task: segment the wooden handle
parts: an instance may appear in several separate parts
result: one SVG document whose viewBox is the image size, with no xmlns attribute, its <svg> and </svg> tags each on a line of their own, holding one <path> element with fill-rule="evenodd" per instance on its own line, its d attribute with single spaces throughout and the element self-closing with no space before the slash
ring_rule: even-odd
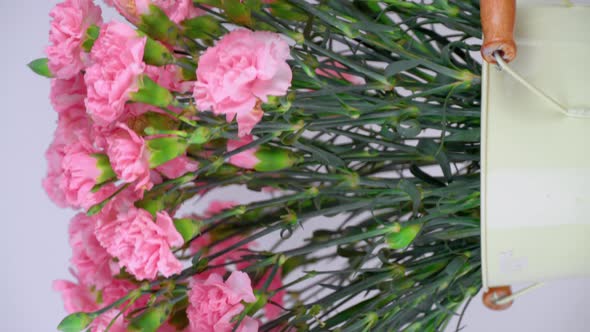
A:
<svg viewBox="0 0 590 332">
<path fill-rule="evenodd" d="M 496 63 L 493 56 L 496 51 L 499 51 L 501 56 L 506 62 L 510 62 L 516 57 L 517 49 L 514 39 L 514 32 L 516 5 L 516 0 L 481 0 L 480 5 L 482 27 L 483 27 L 484 40 L 481 52 L 484 59 L 490 63 Z"/>
</svg>

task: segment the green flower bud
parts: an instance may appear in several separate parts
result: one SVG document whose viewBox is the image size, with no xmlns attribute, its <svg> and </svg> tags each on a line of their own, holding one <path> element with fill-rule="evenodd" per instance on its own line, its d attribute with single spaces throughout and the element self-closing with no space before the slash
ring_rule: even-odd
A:
<svg viewBox="0 0 590 332">
<path fill-rule="evenodd" d="M 151 37 L 158 40 L 164 41 L 170 44 L 175 45 L 178 38 L 179 30 L 176 24 L 168 18 L 168 17 L 157 5 L 149 4 L 149 13 L 141 15 L 138 25 L 139 29 Z"/>
<path fill-rule="evenodd" d="M 34 72 L 39 75 L 44 77 L 51 78 L 54 76 L 51 72 L 48 67 L 48 59 L 46 58 L 40 58 L 30 62 L 27 66 Z"/>
<path fill-rule="evenodd" d="M 175 62 L 175 58 L 171 51 L 167 47 L 161 43 L 147 36 L 144 52 L 143 60 L 148 64 L 156 66 L 164 66 Z"/>
<path fill-rule="evenodd" d="M 167 107 L 174 102 L 174 97 L 170 91 L 165 88 L 160 86 L 146 75 L 139 76 L 139 87 L 138 91 L 131 94 L 131 101 L 143 103 L 160 107 Z"/>
<path fill-rule="evenodd" d="M 91 314 L 82 312 L 77 312 L 79 313 L 74 313 L 69 315 L 63 319 L 57 327 L 59 331 L 66 332 L 81 332 L 91 324 L 95 317 L 95 316 Z"/>
<path fill-rule="evenodd" d="M 220 22 L 213 17 L 208 15 L 204 15 L 183 21 L 182 25 L 184 29 L 183 32 L 187 37 L 194 39 L 200 39 L 209 40 L 213 37 L 219 37 L 223 34 Z"/>
<path fill-rule="evenodd" d="M 181 219 L 174 219 L 174 225 L 177 231 L 180 233 L 186 243 L 188 241 L 200 233 L 201 225 L 199 221 L 192 219 L 186 218 Z"/>
<path fill-rule="evenodd" d="M 414 240 L 416 236 L 417 236 L 421 229 L 421 225 L 415 224 L 412 225 L 404 226 L 397 232 L 394 231 L 386 236 L 386 241 L 391 249 L 404 249 L 408 247 Z"/>
<path fill-rule="evenodd" d="M 161 137 L 146 141 L 146 145 L 150 152 L 150 158 L 149 163 L 151 168 L 154 168 L 163 164 L 185 153 L 186 152 L 187 144 L 185 141 L 177 137 Z"/>
<path fill-rule="evenodd" d="M 163 302 L 151 308 L 149 308 L 141 315 L 133 319 L 128 327 L 128 331 L 147 332 L 156 332 L 161 325 L 167 320 L 171 312 L 172 306 L 169 302 Z"/>
<path fill-rule="evenodd" d="M 189 144 L 194 144 L 201 145 L 208 142 L 210 140 L 211 136 L 211 131 L 209 128 L 205 127 L 199 127 L 191 134 L 188 140 Z"/>
<path fill-rule="evenodd" d="M 301 158 L 291 152 L 291 151 L 283 149 L 264 146 L 260 146 L 256 152 L 255 155 L 259 161 L 254 167 L 255 171 L 268 172 L 276 171 L 291 167 L 301 161 Z"/>
</svg>

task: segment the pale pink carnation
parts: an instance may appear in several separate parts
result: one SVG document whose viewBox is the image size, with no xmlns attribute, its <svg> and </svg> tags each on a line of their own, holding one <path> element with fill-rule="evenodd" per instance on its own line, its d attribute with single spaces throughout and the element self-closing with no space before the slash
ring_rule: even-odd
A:
<svg viewBox="0 0 590 332">
<path fill-rule="evenodd" d="M 79 213 L 72 219 L 69 229 L 69 241 L 73 251 L 72 264 L 76 269 L 80 281 L 84 284 L 95 286 L 100 289 L 112 282 L 112 276 L 120 271 L 111 269 L 112 258 L 100 244 L 96 238 L 95 233 L 95 227 L 96 221 L 92 218 L 88 217 L 85 213 Z"/>
<path fill-rule="evenodd" d="M 367 82 L 362 77 L 343 72 L 332 69 L 322 69 L 318 68 L 315 72 L 320 76 L 336 78 L 343 79 L 349 82 L 354 85 L 362 85 Z M 326 64 L 337 68 L 346 69 L 347 67 L 338 62 L 331 61 L 327 61 Z"/>
<path fill-rule="evenodd" d="M 130 99 L 131 93 L 137 92 L 139 87 L 138 80 L 140 76 L 144 72 L 146 65 L 143 61 L 144 49 L 147 37 L 140 37 L 130 26 L 117 22 L 112 22 L 102 26 L 100 35 L 91 52 L 91 57 L 94 62 L 86 71 L 85 80 L 88 91 L 86 102 L 87 111 L 99 125 L 107 125 L 116 121 L 125 112 L 125 105 Z"/>
<path fill-rule="evenodd" d="M 233 208 L 239 204 L 238 202 L 232 201 L 222 201 L 216 200 L 211 202 L 204 213 L 205 218 L 210 218 L 226 210 Z"/>
<path fill-rule="evenodd" d="M 208 48 L 199 60 L 194 95 L 199 110 L 206 110 L 210 109 L 216 114 L 225 114 L 228 122 L 237 117 L 240 137 L 249 134 L 256 123 L 260 121 L 262 114 L 260 108 L 256 107 L 258 100 L 266 102 L 269 96 L 281 96 L 286 94 L 291 83 L 292 75 L 291 69 L 287 63 L 289 55 L 289 45 L 278 34 L 265 31 L 254 31 L 239 29 L 229 33 L 222 38 L 216 46 Z"/>
<path fill-rule="evenodd" d="M 107 146 L 106 153 L 108 156 L 112 167 L 118 178 L 126 183 L 135 183 L 136 190 L 146 189 L 150 189 L 153 185 L 150 180 L 149 151 L 147 148 L 144 139 L 124 124 L 120 124 L 111 132 L 106 137 L 106 142 Z"/>
<path fill-rule="evenodd" d="M 79 143 L 91 150 L 94 149 L 95 138 L 93 124 L 90 118 L 86 113 L 84 108 L 76 108 L 72 107 L 67 111 L 59 114 L 57 123 L 57 127 L 53 137 L 56 144 L 61 144 L 65 146 Z"/>
<path fill-rule="evenodd" d="M 146 70 L 146 74 L 154 81 L 159 85 L 169 90 L 184 93 L 191 91 L 195 83 L 190 81 L 185 81 L 185 80 L 182 74 L 182 70 L 178 66 L 172 65 L 160 66 L 162 67 L 148 65 Z"/>
<path fill-rule="evenodd" d="M 56 144 L 52 144 L 46 154 L 48 160 L 49 168 L 47 177 L 43 180 L 43 186 L 52 200 L 58 205 L 63 207 L 68 206 L 75 208 L 88 208 L 100 202 L 110 195 L 114 190 L 114 185 L 106 185 L 97 192 L 93 193 L 92 190 L 102 172 L 97 167 L 97 159 L 92 155 L 95 153 L 82 143 L 75 143 L 67 146 Z"/>
<path fill-rule="evenodd" d="M 88 61 L 87 55 L 83 49 L 82 44 L 86 37 L 86 31 L 92 25 L 102 25 L 101 9 L 90 0 L 65 0 L 54 7 L 50 13 L 52 19 L 49 36 L 50 44 L 46 49 L 46 53 L 48 57 L 48 66 L 52 74 L 57 78 L 66 79 L 72 78 L 85 68 Z"/>
<path fill-rule="evenodd" d="M 229 159 L 229 163 L 237 167 L 248 169 L 253 169 L 260 161 L 256 156 L 257 148 L 251 148 L 230 157 Z M 228 140 L 227 145 L 228 153 L 242 147 L 253 142 L 253 138 L 251 135 L 247 135 L 238 140 Z"/>
<path fill-rule="evenodd" d="M 53 283 L 53 289 L 61 293 L 62 299 L 64 303 L 65 310 L 69 313 L 80 312 L 91 312 L 97 310 L 98 306 L 95 301 L 95 296 L 90 291 L 89 287 L 80 283 L 77 284 L 73 282 L 64 280 L 55 280 Z"/>
<path fill-rule="evenodd" d="M 51 104 L 58 113 L 62 113 L 67 111 L 72 108 L 84 108 L 84 100 L 86 97 L 86 86 L 84 82 L 84 77 L 82 73 L 79 73 L 68 79 L 51 79 L 51 85 L 50 96 Z"/>
<path fill-rule="evenodd" d="M 141 15 L 149 14 L 149 5 L 153 4 L 161 8 L 170 19 L 176 23 L 179 23 L 187 19 L 202 15 L 205 12 L 195 7 L 192 0 L 104 0 L 108 5 L 113 6 L 125 17 L 132 22 L 138 23 Z"/>
<path fill-rule="evenodd" d="M 155 168 L 168 179 L 175 179 L 189 172 L 195 172 L 198 168 L 198 162 L 193 160 L 186 156 L 180 156 L 165 163 Z"/>
<path fill-rule="evenodd" d="M 53 286 L 54 290 L 60 292 L 63 300 L 65 308 L 68 313 L 82 312 L 91 313 L 115 301 L 124 296 L 130 291 L 137 287 L 126 281 L 113 279 L 111 284 L 104 289 L 100 291 L 80 282 L 77 284 L 73 282 L 64 280 L 58 280 L 54 281 Z M 104 332 L 106 328 L 120 311 L 114 309 L 106 312 L 95 318 L 89 327 L 89 331 L 94 332 Z M 109 331 L 116 332 L 123 332 L 127 331 L 126 325 L 123 316 L 119 316 Z M 145 305 L 146 300 L 142 299 L 132 306 L 129 310 Z M 100 297 L 101 303 L 97 303 Z M 113 289 L 117 289 L 113 293 Z"/>
<path fill-rule="evenodd" d="M 238 271 L 234 271 L 226 281 L 218 274 L 212 274 L 205 280 L 194 278 L 191 283 L 191 289 L 188 294 L 189 302 L 187 313 L 190 323 L 191 331 L 208 332 L 231 332 L 235 323 L 230 321 L 244 310 L 244 306 L 241 302 L 251 303 L 256 300 L 251 285 L 250 279 L 246 273 Z M 254 332 L 258 331 L 258 324 L 247 319 L 245 326 L 241 326 L 241 331 L 246 332 Z"/>
<path fill-rule="evenodd" d="M 113 256 L 117 258 L 120 266 L 125 268 L 139 280 L 154 280 L 159 272 L 166 277 L 179 273 L 182 269 L 182 263 L 171 253 L 171 247 L 183 245 L 182 236 L 175 230 L 170 217 L 164 212 L 158 212 L 155 223 L 150 213 L 144 210 L 131 207 L 127 211 L 119 213 L 114 220 L 100 221 L 96 229 L 97 238 L 103 247 Z"/>
</svg>

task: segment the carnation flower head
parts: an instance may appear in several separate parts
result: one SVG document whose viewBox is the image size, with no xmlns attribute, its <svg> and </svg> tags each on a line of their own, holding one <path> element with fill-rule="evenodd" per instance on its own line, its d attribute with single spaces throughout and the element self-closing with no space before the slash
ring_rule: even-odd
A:
<svg viewBox="0 0 590 332">
<path fill-rule="evenodd" d="M 187 310 L 191 331 L 208 332 L 231 332 L 236 322 L 230 322 L 234 317 L 239 315 L 244 309 L 242 302 L 251 303 L 256 300 L 252 288 L 250 279 L 246 273 L 239 271 L 234 271 L 225 282 L 220 274 L 211 274 L 206 280 L 198 279 L 198 277 L 193 278 L 191 282 L 191 289 L 188 294 L 189 306 Z M 252 319 L 245 319 L 237 331 L 252 332 L 258 331 L 258 325 L 256 321 Z"/>
<path fill-rule="evenodd" d="M 149 14 L 149 6 L 152 4 L 162 9 L 169 19 L 176 23 L 179 23 L 187 19 L 202 15 L 204 11 L 194 6 L 193 1 L 191 0 L 104 0 L 108 5 L 113 6 L 124 16 L 130 21 L 135 23 L 139 22 L 141 15 Z"/>
<path fill-rule="evenodd" d="M 186 93 L 192 90 L 194 82 L 186 81 L 185 80 L 182 74 L 182 70 L 178 66 L 174 65 L 156 66 L 148 65 L 146 69 L 146 74 L 155 82 L 159 85 L 169 90 L 178 92 L 182 93 Z"/>
<path fill-rule="evenodd" d="M 48 57 L 48 66 L 52 74 L 56 77 L 62 79 L 69 79 L 75 76 L 85 67 L 88 62 L 88 57 L 83 48 L 82 45 L 86 37 L 86 31 L 92 25 L 98 25 L 102 24 L 101 9 L 90 0 L 65 0 L 54 7 L 50 13 L 52 19 L 51 23 L 49 36 L 50 44 L 46 49 L 46 53 Z"/>
<path fill-rule="evenodd" d="M 199 60 L 197 72 L 197 80 L 193 93 L 199 110 L 206 110 L 210 109 L 216 114 L 225 114 L 228 122 L 237 119 L 240 137 L 249 134 L 254 126 L 261 120 L 263 114 L 258 101 L 267 102 L 269 96 L 281 96 L 286 94 L 291 83 L 292 75 L 291 69 L 287 63 L 289 55 L 289 44 L 276 33 L 264 31 L 253 31 L 242 29 L 237 29 L 227 34 L 213 47 L 208 48 Z"/>
<path fill-rule="evenodd" d="M 140 75 L 144 73 L 146 65 L 143 61 L 144 50 L 146 42 L 146 37 L 140 37 L 130 26 L 117 22 L 111 22 L 102 26 L 100 34 L 93 47 L 91 53 L 93 64 L 86 70 L 85 79 L 88 92 L 85 102 L 88 112 L 99 125 L 108 125 L 113 123 L 121 117 L 125 110 L 125 104 L 131 99 L 131 94 L 138 91 Z"/>
<path fill-rule="evenodd" d="M 119 272 L 111 268 L 112 258 L 100 244 L 96 238 L 95 233 L 95 226 L 96 222 L 94 218 L 89 217 L 84 213 L 79 213 L 74 217 L 70 223 L 69 232 L 69 241 L 72 248 L 73 254 L 71 261 L 77 272 L 80 282 L 97 287 L 100 290 L 112 282 L 112 276 Z"/>
<path fill-rule="evenodd" d="M 84 74 L 79 73 L 68 79 L 52 79 L 51 84 L 50 97 L 51 103 L 55 111 L 59 113 L 63 113 L 73 108 L 78 109 L 85 108 L 84 101 L 87 92 L 85 83 L 84 82 Z"/>
<path fill-rule="evenodd" d="M 97 166 L 97 158 L 93 155 L 97 152 L 91 149 L 82 142 L 65 145 L 54 142 L 49 148 L 46 154 L 49 166 L 47 177 L 43 181 L 43 186 L 52 200 L 60 207 L 82 208 L 86 209 L 100 202 L 110 195 L 114 190 L 114 185 L 106 185 L 102 187 L 96 192 L 92 192 L 92 190 L 102 175 L 102 171 Z"/>
<path fill-rule="evenodd" d="M 124 124 L 120 123 L 105 137 L 107 146 L 106 151 L 113 169 L 119 179 L 127 183 L 135 183 L 135 190 L 150 189 L 153 185 L 150 180 L 149 152 L 145 144 L 144 139 Z"/>
<path fill-rule="evenodd" d="M 233 155 L 229 158 L 229 163 L 237 167 L 245 169 L 253 169 L 260 161 L 256 156 L 257 148 L 251 148 L 237 154 Z M 237 140 L 228 140 L 227 145 L 228 153 L 242 147 L 253 142 L 253 138 L 251 135 L 247 135 Z"/>
<path fill-rule="evenodd" d="M 96 229 L 96 236 L 102 246 L 106 248 L 107 252 L 118 259 L 119 265 L 140 280 L 154 280 L 159 272 L 166 277 L 179 273 L 182 269 L 182 263 L 172 254 L 171 247 L 183 245 L 183 238 L 176 230 L 169 215 L 165 212 L 158 212 L 155 223 L 151 214 L 145 210 L 132 207 L 128 207 L 116 214 L 114 219 L 108 218 L 100 219 Z"/>
<path fill-rule="evenodd" d="M 195 172 L 198 168 L 199 163 L 186 156 L 179 156 L 157 167 L 156 170 L 169 179 L 175 179 L 189 172 Z"/>
</svg>

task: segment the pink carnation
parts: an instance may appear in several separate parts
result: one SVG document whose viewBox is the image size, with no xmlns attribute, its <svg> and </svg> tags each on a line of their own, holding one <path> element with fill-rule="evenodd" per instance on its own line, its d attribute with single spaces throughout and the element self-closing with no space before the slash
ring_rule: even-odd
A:
<svg viewBox="0 0 590 332">
<path fill-rule="evenodd" d="M 69 241 L 73 251 L 72 264 L 76 269 L 79 278 L 82 283 L 95 286 L 100 289 L 112 282 L 112 276 L 119 272 L 116 270 L 112 270 L 111 267 L 112 260 L 110 256 L 97 240 L 95 234 L 95 220 L 87 216 L 83 213 L 79 213 L 71 220 L 69 231 L 70 237 Z"/>
<path fill-rule="evenodd" d="M 265 315 L 268 319 L 272 320 L 280 316 L 282 310 L 280 306 L 283 306 L 284 302 L 284 298 L 287 293 L 285 289 L 282 289 L 269 299 L 276 304 L 271 303 L 267 303 L 264 308 Z M 277 290 L 283 286 L 282 275 L 282 269 L 280 268 L 276 273 L 274 277 L 271 281 L 267 290 L 269 292 Z M 257 289 L 262 289 L 267 280 L 270 276 L 271 272 L 271 269 L 269 269 L 257 284 L 254 288 Z"/>
<path fill-rule="evenodd" d="M 193 279 L 191 283 L 191 289 L 188 294 L 189 302 L 187 313 L 190 323 L 191 331 L 208 332 L 228 332 L 232 331 L 234 323 L 230 321 L 244 310 L 242 302 L 253 303 L 256 299 L 253 293 L 250 279 L 246 273 L 238 271 L 234 271 L 226 281 L 218 274 L 212 274 L 205 280 Z M 254 332 L 258 331 L 258 324 L 254 321 L 248 318 L 238 331 L 249 332 Z"/>
<path fill-rule="evenodd" d="M 182 269 L 182 263 L 171 253 L 171 246 L 181 246 L 183 242 L 182 236 L 176 231 L 168 214 L 164 212 L 158 212 L 155 223 L 150 213 L 144 210 L 131 207 L 127 211 L 119 213 L 114 220 L 101 220 L 96 229 L 96 237 L 104 248 L 113 256 L 117 258 L 120 266 L 125 268 L 139 280 L 150 279 L 155 279 L 159 272 L 166 277 L 179 273 Z"/>
<path fill-rule="evenodd" d="M 179 23 L 187 19 L 202 15 L 205 12 L 194 6 L 192 0 L 104 0 L 108 5 L 113 6 L 125 17 L 132 22 L 138 23 L 141 15 L 149 14 L 149 5 L 153 4 L 161 8 L 170 19 L 176 23 Z"/>
<path fill-rule="evenodd" d="M 94 142 L 95 138 L 92 121 L 86 113 L 84 108 L 83 107 L 73 107 L 62 113 L 58 116 L 57 127 L 54 136 L 55 144 L 66 146 L 78 143 L 89 149 L 94 149 Z"/>
<path fill-rule="evenodd" d="M 61 293 L 65 308 L 68 313 L 81 312 L 91 312 L 97 310 L 98 306 L 95 301 L 95 298 L 88 287 L 83 284 L 77 284 L 73 282 L 64 280 L 57 280 L 53 282 L 53 289 Z"/>
<path fill-rule="evenodd" d="M 292 73 L 290 68 L 286 61 L 289 56 L 289 45 L 277 33 L 239 29 L 231 32 L 224 36 L 215 47 L 208 48 L 199 60 L 194 95 L 198 107 L 202 110 L 210 109 L 216 114 L 225 114 L 228 122 L 237 117 L 240 137 L 249 134 L 254 126 L 259 122 L 263 114 L 261 108 L 256 106 L 259 100 L 264 102 L 268 101 L 268 96 L 281 96 L 286 94 L 291 83 Z"/>
<path fill-rule="evenodd" d="M 64 280 L 58 280 L 54 281 L 53 286 L 54 290 L 60 292 L 65 305 L 65 308 L 68 313 L 83 312 L 93 312 L 115 301 L 124 296 L 136 286 L 126 281 L 112 279 L 112 283 L 102 290 L 96 290 L 80 282 L 77 284 L 73 282 Z M 90 325 L 90 331 L 95 332 L 104 332 L 106 328 L 119 312 L 113 309 L 96 317 Z M 116 332 L 123 332 L 127 331 L 123 316 L 119 316 L 109 331 Z M 139 299 L 129 310 L 145 305 L 146 299 Z M 98 303 L 99 298 L 101 303 Z"/>
<path fill-rule="evenodd" d="M 139 77 L 144 71 L 146 66 L 143 59 L 146 37 L 140 37 L 130 26 L 117 22 L 111 22 L 102 27 L 100 35 L 92 49 L 91 58 L 95 63 L 86 70 L 85 79 L 88 91 L 86 102 L 87 111 L 100 126 L 112 123 L 120 117 L 125 110 L 125 105 L 130 99 L 131 93 L 138 91 L 139 86 L 138 81 Z"/>
<path fill-rule="evenodd" d="M 230 157 L 229 163 L 237 167 L 248 169 L 253 169 L 260 161 L 256 156 L 257 148 L 251 148 Z M 253 138 L 251 135 L 243 136 L 240 140 L 228 140 L 227 145 L 228 153 L 242 147 L 253 142 Z"/>
<path fill-rule="evenodd" d="M 195 172 L 198 168 L 198 163 L 190 158 L 185 156 L 180 156 L 165 163 L 155 168 L 166 177 L 169 179 L 175 179 L 189 172 Z"/>
<path fill-rule="evenodd" d="M 136 190 L 149 189 L 153 186 L 150 180 L 149 152 L 146 146 L 143 138 L 123 124 L 119 124 L 111 133 L 106 136 L 106 142 L 107 146 L 106 151 L 113 169 L 119 179 L 127 183 L 135 183 Z"/>
<path fill-rule="evenodd" d="M 90 0 L 65 0 L 54 7 L 50 13 L 52 19 L 49 36 L 50 44 L 46 49 L 46 53 L 48 57 L 48 66 L 53 75 L 58 78 L 65 79 L 69 79 L 75 76 L 84 68 L 87 62 L 87 55 L 82 48 L 82 44 L 85 39 L 87 29 L 92 25 L 98 25 L 102 24 L 101 9 Z"/>
<path fill-rule="evenodd" d="M 79 73 L 68 79 L 51 79 L 51 87 L 50 96 L 51 104 L 58 113 L 62 113 L 67 111 L 72 108 L 84 108 L 84 100 L 86 97 L 86 87 L 83 74 Z"/>
<path fill-rule="evenodd" d="M 332 69 L 316 69 L 316 74 L 326 77 L 330 77 L 343 79 L 349 82 L 354 85 L 362 85 L 367 82 L 361 77 Z M 325 64 L 332 66 L 337 68 L 346 69 L 347 67 L 338 62 L 331 61 L 327 61 Z"/>
<path fill-rule="evenodd" d="M 210 203 L 204 214 L 205 218 L 210 218 L 216 215 L 221 213 L 226 210 L 233 208 L 239 204 L 238 202 L 232 201 L 221 201 L 215 200 Z"/>
<path fill-rule="evenodd" d="M 154 81 L 159 85 L 169 90 L 178 92 L 182 93 L 186 93 L 192 90 L 194 82 L 186 81 L 185 80 L 182 74 L 182 70 L 178 66 L 174 65 L 168 65 L 160 67 L 147 65 L 146 74 Z"/>
<path fill-rule="evenodd" d="M 97 167 L 97 159 L 92 155 L 95 153 L 82 143 L 73 143 L 75 144 L 65 146 L 58 144 L 52 144 L 46 154 L 49 165 L 49 169 L 47 177 L 43 180 L 43 186 L 52 200 L 58 205 L 63 207 L 68 206 L 75 208 L 88 208 L 93 205 L 100 202 L 111 194 L 114 188 L 112 185 L 106 185 L 97 192 L 93 194 L 92 190 L 102 172 Z"/>
</svg>

